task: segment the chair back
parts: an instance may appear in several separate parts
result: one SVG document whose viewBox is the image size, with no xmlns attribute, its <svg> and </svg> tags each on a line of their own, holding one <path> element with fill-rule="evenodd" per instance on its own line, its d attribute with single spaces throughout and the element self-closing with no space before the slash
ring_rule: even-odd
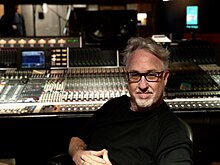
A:
<svg viewBox="0 0 220 165">
<path fill-rule="evenodd" d="M 75 165 L 75 164 L 72 159 L 68 153 L 60 153 L 62 154 L 58 154 L 52 157 L 47 161 L 47 165 Z"/>
<path fill-rule="evenodd" d="M 186 122 L 184 120 L 180 118 L 178 118 L 181 124 L 181 125 L 186 131 L 190 140 L 193 142 L 193 132 L 191 126 Z"/>
</svg>

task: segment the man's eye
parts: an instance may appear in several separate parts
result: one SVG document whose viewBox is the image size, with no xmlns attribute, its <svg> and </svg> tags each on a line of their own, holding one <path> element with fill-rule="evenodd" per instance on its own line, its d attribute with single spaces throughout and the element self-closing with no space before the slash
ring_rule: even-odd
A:
<svg viewBox="0 0 220 165">
<path fill-rule="evenodd" d="M 136 73 L 132 73 L 131 76 L 134 77 L 138 77 L 140 76 Z"/>
<path fill-rule="evenodd" d="M 149 73 L 148 76 L 157 77 L 157 73 Z"/>
</svg>

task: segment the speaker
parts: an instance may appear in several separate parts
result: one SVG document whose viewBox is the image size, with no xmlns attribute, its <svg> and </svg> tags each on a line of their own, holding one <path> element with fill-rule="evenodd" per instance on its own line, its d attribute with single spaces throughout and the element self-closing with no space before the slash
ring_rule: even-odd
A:
<svg viewBox="0 0 220 165">
<path fill-rule="evenodd" d="M 137 35 L 137 11 L 135 10 L 105 10 L 101 11 L 86 11 L 83 23 L 84 31 L 84 44 L 87 45 L 97 46 L 107 48 L 115 48 L 124 47 L 127 43 L 127 41 L 129 38 Z"/>
<path fill-rule="evenodd" d="M 85 9 L 83 8 L 77 8 L 73 10 L 71 10 L 71 11 L 69 19 L 69 36 L 78 36 L 82 34 L 84 29 L 83 25 L 83 21 L 85 16 Z"/>
</svg>

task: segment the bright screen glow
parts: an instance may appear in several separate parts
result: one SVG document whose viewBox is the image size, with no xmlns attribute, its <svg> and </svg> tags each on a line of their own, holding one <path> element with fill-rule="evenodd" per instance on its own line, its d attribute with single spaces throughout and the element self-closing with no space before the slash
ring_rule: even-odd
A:
<svg viewBox="0 0 220 165">
<path fill-rule="evenodd" d="M 27 68 L 31 69 L 38 68 L 44 68 L 45 66 L 45 53 L 44 51 L 40 51 L 36 50 L 38 51 L 22 51 L 21 62 L 21 68 Z"/>
<path fill-rule="evenodd" d="M 147 13 L 138 13 L 137 16 L 138 22 L 138 26 L 146 26 L 147 24 Z"/>
<path fill-rule="evenodd" d="M 197 29 L 198 27 L 198 6 L 187 6 L 186 9 L 186 27 L 188 28 L 192 28 Z"/>
</svg>

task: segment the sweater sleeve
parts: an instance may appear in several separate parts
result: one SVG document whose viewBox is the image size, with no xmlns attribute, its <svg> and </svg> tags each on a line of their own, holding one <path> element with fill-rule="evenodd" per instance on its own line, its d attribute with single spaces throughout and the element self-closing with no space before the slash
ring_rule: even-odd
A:
<svg viewBox="0 0 220 165">
<path fill-rule="evenodd" d="M 158 165 L 191 165 L 193 164 L 192 157 L 192 141 L 190 140 L 186 131 L 181 125 L 180 121 L 173 115 L 170 116 L 172 117 L 162 121 L 161 124 L 161 129 L 159 143 L 156 156 L 157 164 Z"/>
</svg>

